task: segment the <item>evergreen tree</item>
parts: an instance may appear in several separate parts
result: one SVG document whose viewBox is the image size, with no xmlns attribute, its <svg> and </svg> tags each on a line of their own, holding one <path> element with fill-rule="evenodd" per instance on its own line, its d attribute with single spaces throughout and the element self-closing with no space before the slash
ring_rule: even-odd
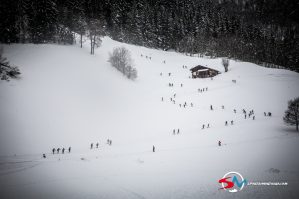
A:
<svg viewBox="0 0 299 199">
<path fill-rule="evenodd" d="M 294 125 L 296 126 L 296 130 L 298 131 L 299 119 L 299 97 L 293 100 L 290 100 L 288 103 L 288 108 L 285 112 L 285 115 L 283 119 L 285 123 L 290 125 Z"/>
</svg>

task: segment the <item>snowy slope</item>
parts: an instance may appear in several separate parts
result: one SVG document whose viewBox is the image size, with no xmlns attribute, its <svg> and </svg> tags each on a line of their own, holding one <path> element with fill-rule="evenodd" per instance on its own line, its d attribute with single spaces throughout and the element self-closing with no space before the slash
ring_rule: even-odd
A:
<svg viewBox="0 0 299 199">
<path fill-rule="evenodd" d="M 290 71 L 265 68 L 249 63 L 231 61 L 228 74 L 224 72 L 220 59 L 209 59 L 185 56 L 174 52 L 167 52 L 120 43 L 106 37 L 103 41 L 102 47 L 97 49 L 94 56 L 89 55 L 89 45 L 81 49 L 77 46 L 39 45 L 28 44 L 4 46 L 5 55 L 11 63 L 19 66 L 22 73 L 21 79 L 8 82 L 0 82 L 0 196 L 8 198 L 208 198 L 286 198 L 298 198 L 296 188 L 299 184 L 299 163 L 297 159 L 299 147 L 299 136 L 293 129 L 284 125 L 282 119 L 288 100 L 298 96 L 299 74 Z M 249 187 L 236 194 L 232 194 L 219 189 L 218 180 L 228 171 L 238 171 L 250 181 L 289 181 L 289 187 Z M 130 50 L 139 75 L 136 81 L 128 80 L 108 63 L 108 54 L 114 48 L 122 45 Z M 223 73 L 211 79 L 190 79 L 190 68 L 199 64 L 219 70 Z M 67 147 L 72 146 L 72 153 L 63 155 L 51 154 L 52 148 Z M 254 110 L 256 119 L 245 119 L 241 109 Z M 100 142 L 100 149 L 89 150 L 91 142 Z M 174 136 L 171 131 L 180 128 L 180 134 Z M 264 117 L 263 113 L 271 111 L 273 117 Z M 199 94 L 198 89 L 207 87 L 208 91 Z M 106 139 L 113 139 L 112 147 L 106 144 Z M 201 129 L 203 124 L 210 125 L 209 129 Z M 47 159 L 41 159 L 41 153 L 46 153 Z M 271 168 L 279 169 L 280 173 L 273 173 Z M 152 145 L 156 145 L 156 153 L 152 153 Z M 176 94 L 175 105 L 170 99 Z M 219 139 L 223 144 L 222 148 L 217 146 Z M 186 109 L 178 106 L 187 102 Z M 169 87 L 168 83 L 173 83 L 175 87 Z M 234 120 L 234 125 L 230 125 L 230 120 Z M 229 122 L 228 126 L 224 125 L 225 121 Z M 189 69 L 183 69 L 184 64 Z M 237 109 L 236 115 L 232 109 Z M 212 104 L 214 111 L 210 110 Z M 231 81 L 237 80 L 236 84 Z"/>
</svg>

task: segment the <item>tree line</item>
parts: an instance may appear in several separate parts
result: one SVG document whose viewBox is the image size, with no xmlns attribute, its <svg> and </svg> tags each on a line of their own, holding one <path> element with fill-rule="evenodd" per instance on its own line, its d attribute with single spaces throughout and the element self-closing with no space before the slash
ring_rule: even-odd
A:
<svg viewBox="0 0 299 199">
<path fill-rule="evenodd" d="M 197 54 L 214 57 L 228 57 L 270 66 L 283 66 L 292 70 L 299 71 L 299 3 L 295 0 L 186 0 L 182 1 L 176 0 L 171 1 L 165 0 L 154 1 L 150 0 L 29 0 L 18 0 L 14 1 L 2 0 L 0 7 L 1 14 L 0 39 L 1 43 L 18 42 L 44 43 L 51 42 L 70 44 L 74 43 L 74 32 L 81 36 L 86 35 L 90 40 L 92 54 L 94 46 L 100 45 L 100 36 L 107 35 L 116 40 L 148 47 L 181 52 L 191 54 Z"/>
</svg>

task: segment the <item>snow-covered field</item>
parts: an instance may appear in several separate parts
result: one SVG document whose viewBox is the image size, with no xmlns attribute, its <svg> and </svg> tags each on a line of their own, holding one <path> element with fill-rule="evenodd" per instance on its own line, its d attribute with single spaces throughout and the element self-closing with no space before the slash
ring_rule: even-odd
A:
<svg viewBox="0 0 299 199">
<path fill-rule="evenodd" d="M 229 72 L 225 73 L 220 59 L 209 59 L 186 56 L 173 52 L 167 52 L 120 43 L 106 37 L 103 41 L 102 47 L 97 49 L 94 56 L 90 55 L 88 44 L 82 49 L 77 46 L 45 45 L 4 45 L 4 54 L 12 64 L 19 66 L 22 73 L 21 79 L 8 82 L 0 81 L 0 198 L 79 198 L 245 198 L 298 198 L 299 172 L 299 135 L 293 128 L 284 125 L 282 119 L 288 100 L 299 96 L 299 74 L 284 70 L 264 68 L 250 63 L 230 61 Z M 115 47 L 124 46 L 129 49 L 138 72 L 138 80 L 132 81 L 127 79 L 107 62 L 109 53 Z M 218 182 L 228 171 L 238 171 L 249 181 L 260 182 L 288 182 L 288 186 L 245 186 L 243 190 L 234 194 L 223 190 Z M 200 64 L 223 72 L 212 79 L 191 79 L 190 68 Z M 67 148 L 72 147 L 71 153 L 52 155 L 52 148 Z M 242 109 L 255 111 L 255 121 L 252 117 L 244 119 Z M 99 148 L 90 150 L 90 144 L 99 142 Z M 263 112 L 271 112 L 273 117 L 265 117 Z M 200 93 L 197 89 L 208 88 L 208 91 Z M 112 140 L 112 146 L 106 144 L 107 138 Z M 201 129 L 203 124 L 209 124 L 210 128 Z M 173 129 L 180 130 L 179 134 L 173 135 Z M 178 106 L 187 102 L 186 108 Z M 42 153 L 46 153 L 47 159 L 42 158 Z M 156 148 L 156 153 L 152 152 L 153 144 Z M 169 87 L 168 83 L 173 83 L 174 87 Z M 217 146 L 220 139 L 222 146 Z M 232 119 L 235 125 L 229 124 Z"/>
</svg>

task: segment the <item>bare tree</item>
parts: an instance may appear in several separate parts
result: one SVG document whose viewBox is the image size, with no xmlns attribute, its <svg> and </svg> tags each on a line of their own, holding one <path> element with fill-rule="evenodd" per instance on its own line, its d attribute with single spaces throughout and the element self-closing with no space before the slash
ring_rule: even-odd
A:
<svg viewBox="0 0 299 199">
<path fill-rule="evenodd" d="M 285 115 L 283 119 L 286 124 L 292 125 L 296 125 L 296 129 L 298 132 L 299 118 L 299 97 L 293 100 L 290 100 L 288 103 L 288 108 L 285 112 Z"/>
<path fill-rule="evenodd" d="M 222 64 L 225 70 L 225 72 L 228 72 L 229 60 L 225 58 L 222 58 Z"/>
<path fill-rule="evenodd" d="M 95 19 L 90 19 L 89 23 L 88 21 L 88 27 L 87 25 L 88 30 L 88 34 L 90 41 L 90 45 L 91 49 L 90 53 L 93 54 L 94 54 L 94 51 L 95 47 L 99 47 L 100 46 L 102 41 L 101 38 L 104 34 L 104 24 L 101 20 Z"/>
<path fill-rule="evenodd" d="M 133 61 L 130 54 L 129 50 L 123 47 L 117 47 L 119 48 L 114 48 L 113 52 L 109 55 L 109 60 L 108 60 L 111 64 L 114 67 L 121 72 L 130 79 L 134 80 L 135 79 L 137 78 L 137 71 L 133 66 Z"/>
</svg>

